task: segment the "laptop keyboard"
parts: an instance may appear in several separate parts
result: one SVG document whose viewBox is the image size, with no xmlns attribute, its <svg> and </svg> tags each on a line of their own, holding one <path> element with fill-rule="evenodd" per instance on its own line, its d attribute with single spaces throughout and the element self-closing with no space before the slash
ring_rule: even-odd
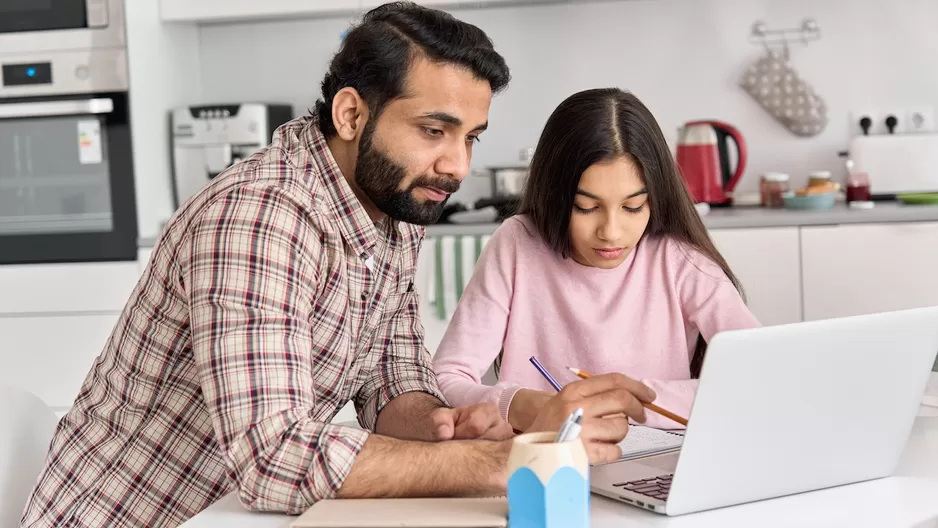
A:
<svg viewBox="0 0 938 528">
<path fill-rule="evenodd" d="M 612 484 L 613 486 L 618 487 L 656 499 L 662 500 L 666 500 L 669 493 L 673 475 L 667 475 L 646 479 Z"/>
</svg>

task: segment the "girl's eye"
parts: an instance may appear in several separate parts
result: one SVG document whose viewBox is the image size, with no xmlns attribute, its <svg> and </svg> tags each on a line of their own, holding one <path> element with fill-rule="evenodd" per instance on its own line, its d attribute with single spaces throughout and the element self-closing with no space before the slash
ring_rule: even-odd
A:
<svg viewBox="0 0 938 528">
<path fill-rule="evenodd" d="M 623 208 L 627 211 L 631 213 L 636 213 L 640 212 L 643 208 L 645 204 L 646 203 L 644 203 L 637 207 L 631 207 L 623 206 Z"/>
<path fill-rule="evenodd" d="M 574 205 L 574 209 L 578 212 L 584 214 L 588 214 L 593 212 L 597 209 L 596 207 L 590 208 L 583 208 L 575 204 Z"/>
</svg>

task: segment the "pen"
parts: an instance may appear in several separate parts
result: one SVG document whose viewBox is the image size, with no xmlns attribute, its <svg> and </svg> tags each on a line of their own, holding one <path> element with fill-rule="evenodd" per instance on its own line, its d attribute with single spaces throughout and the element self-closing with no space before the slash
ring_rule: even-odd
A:
<svg viewBox="0 0 938 528">
<path fill-rule="evenodd" d="M 568 441 L 574 439 L 579 435 L 580 427 L 583 416 L 583 408 L 577 408 L 568 416 L 561 426 L 559 430 L 555 441 L 558 443 Z"/>
<path fill-rule="evenodd" d="M 553 387 L 558 392 L 562 390 L 561 386 L 556 380 L 534 356 L 530 356 L 530 361 L 534 366 L 547 380 Z"/>
<path fill-rule="evenodd" d="M 642 405 L 646 408 L 659 414 L 686 427 L 688 423 L 688 420 L 675 414 L 652 403 L 648 403 L 642 402 Z M 577 368 L 571 367 L 566 368 L 582 379 L 587 379 L 591 377 L 590 374 Z"/>
<path fill-rule="evenodd" d="M 569 425 L 560 441 L 565 442 L 576 440 L 579 436 L 581 430 L 581 426 L 583 418 L 583 414 L 582 409 L 577 409 L 578 413 Z"/>
</svg>

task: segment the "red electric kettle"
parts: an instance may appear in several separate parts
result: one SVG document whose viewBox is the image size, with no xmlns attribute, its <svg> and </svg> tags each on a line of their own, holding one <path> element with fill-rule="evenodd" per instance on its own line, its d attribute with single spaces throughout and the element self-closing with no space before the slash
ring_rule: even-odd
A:
<svg viewBox="0 0 938 528">
<path fill-rule="evenodd" d="M 741 133 L 731 125 L 719 121 L 709 120 L 687 122 L 680 130 L 676 156 L 676 162 L 695 203 L 705 203 L 715 206 L 732 206 L 732 193 L 742 176 L 747 163 L 747 147 Z M 729 138 L 735 143 L 738 158 L 735 169 L 731 169 L 727 144 Z"/>
</svg>

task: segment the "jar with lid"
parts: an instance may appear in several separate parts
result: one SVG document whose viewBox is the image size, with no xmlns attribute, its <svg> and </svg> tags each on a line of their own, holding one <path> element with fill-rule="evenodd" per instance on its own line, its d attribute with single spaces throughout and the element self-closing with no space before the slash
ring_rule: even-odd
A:
<svg viewBox="0 0 938 528">
<path fill-rule="evenodd" d="M 789 175 L 785 173 L 773 172 L 763 174 L 760 187 L 761 193 L 761 203 L 763 207 L 772 208 L 781 208 L 785 206 L 784 195 L 790 191 Z"/>
<path fill-rule="evenodd" d="M 865 172 L 849 172 L 845 179 L 846 195 L 846 200 L 849 205 L 853 207 L 867 207 L 873 204 L 872 199 L 869 177 Z"/>
<path fill-rule="evenodd" d="M 821 186 L 827 185 L 831 183 L 831 172 L 822 170 L 823 171 L 814 171 L 809 174 L 809 178 L 808 187 Z"/>
</svg>

